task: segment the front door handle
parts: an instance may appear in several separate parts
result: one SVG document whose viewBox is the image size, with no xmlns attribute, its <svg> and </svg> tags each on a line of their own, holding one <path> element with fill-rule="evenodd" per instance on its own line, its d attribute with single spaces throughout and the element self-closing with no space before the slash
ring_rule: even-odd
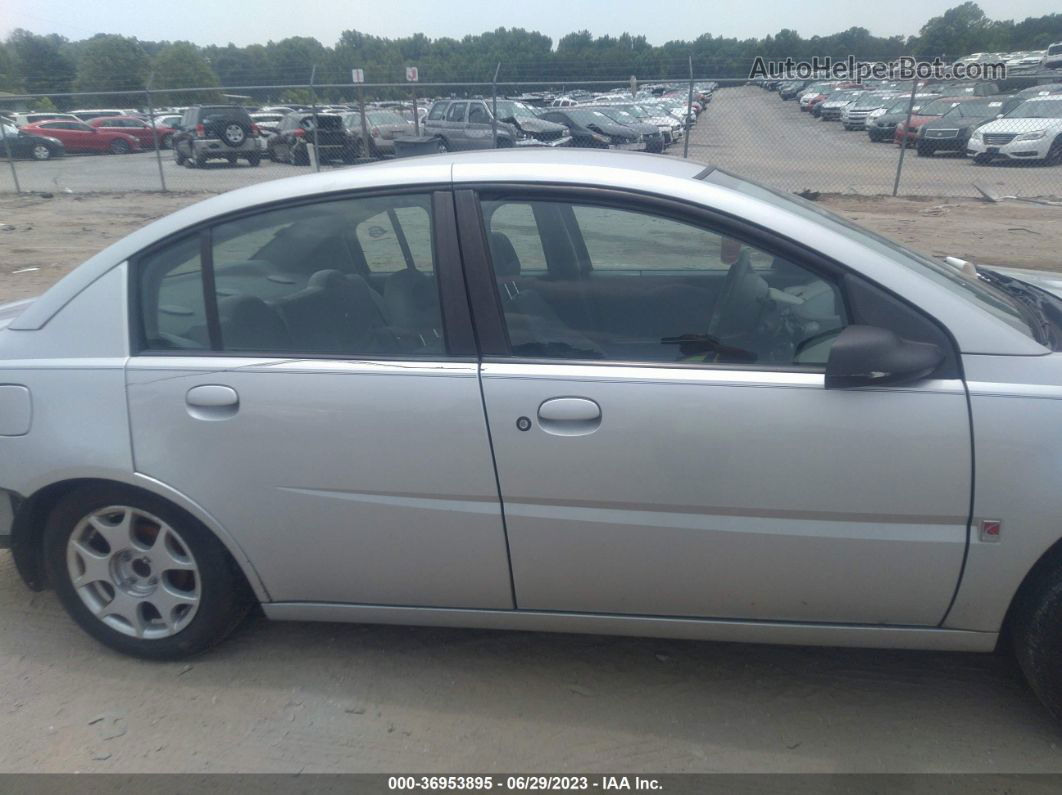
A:
<svg viewBox="0 0 1062 795">
<path fill-rule="evenodd" d="M 567 436 L 576 436 L 592 433 L 600 426 L 602 415 L 600 405 L 593 400 L 579 397 L 559 397 L 544 401 L 539 407 L 538 412 L 539 425 L 542 430 L 556 435 Z"/>
<path fill-rule="evenodd" d="M 201 385 L 191 388 L 186 394 L 186 404 L 189 414 L 196 419 L 207 420 L 216 420 L 225 419 L 234 415 L 239 407 L 239 397 L 237 392 L 230 387 L 222 385 Z"/>
</svg>

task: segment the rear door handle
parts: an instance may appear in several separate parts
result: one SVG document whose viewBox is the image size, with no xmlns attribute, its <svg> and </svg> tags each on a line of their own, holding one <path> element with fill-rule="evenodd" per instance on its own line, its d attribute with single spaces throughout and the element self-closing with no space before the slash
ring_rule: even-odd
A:
<svg viewBox="0 0 1062 795">
<path fill-rule="evenodd" d="M 239 407 L 239 395 L 233 388 L 222 385 L 200 385 L 190 389 L 186 394 L 186 403 L 189 414 L 196 419 L 207 420 L 216 420 L 225 419 L 235 414 Z"/>
<path fill-rule="evenodd" d="M 590 399 L 578 397 L 560 397 L 544 401 L 539 407 L 538 412 L 539 425 L 542 430 L 556 435 L 567 436 L 576 436 L 592 433 L 600 426 L 602 414 L 599 404 Z"/>
</svg>

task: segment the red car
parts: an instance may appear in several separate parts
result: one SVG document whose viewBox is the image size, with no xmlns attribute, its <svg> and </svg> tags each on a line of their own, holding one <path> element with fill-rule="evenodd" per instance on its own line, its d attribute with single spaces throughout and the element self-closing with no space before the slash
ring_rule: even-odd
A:
<svg viewBox="0 0 1062 795">
<path fill-rule="evenodd" d="M 923 124 L 938 119 L 957 105 L 967 101 L 974 101 L 983 99 L 982 97 L 972 96 L 961 96 L 957 97 L 941 97 L 924 104 L 917 113 L 911 116 L 909 126 L 903 120 L 897 124 L 894 135 L 894 143 L 899 146 L 905 141 L 908 146 L 914 146 L 917 142 L 919 129 Z"/>
<path fill-rule="evenodd" d="M 96 118 L 88 121 L 89 125 L 102 131 L 124 133 L 136 138 L 143 149 L 155 149 L 155 133 L 151 125 L 142 119 L 132 116 L 116 116 Z M 172 138 L 173 130 L 169 128 L 159 127 L 157 131 L 158 144 L 164 148 L 169 148 L 169 142 Z"/>
<path fill-rule="evenodd" d="M 21 128 L 25 133 L 52 137 L 61 141 L 67 152 L 107 152 L 118 154 L 140 151 L 141 147 L 138 139 L 124 132 L 97 129 L 85 123 L 63 120 L 53 120 L 35 123 Z"/>
</svg>

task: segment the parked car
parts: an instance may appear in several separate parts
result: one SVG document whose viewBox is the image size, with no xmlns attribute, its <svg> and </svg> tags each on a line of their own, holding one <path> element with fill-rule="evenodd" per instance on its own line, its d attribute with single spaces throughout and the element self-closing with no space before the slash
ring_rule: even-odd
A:
<svg viewBox="0 0 1062 795">
<path fill-rule="evenodd" d="M 286 113 L 260 112 L 249 113 L 250 118 L 257 128 L 259 132 L 258 141 L 259 147 L 263 154 L 267 153 L 268 147 L 268 139 L 274 136 L 281 121 Z"/>
<path fill-rule="evenodd" d="M 923 93 L 916 95 L 912 106 L 910 96 L 899 98 L 881 113 L 872 110 L 864 123 L 871 142 L 894 141 L 897 124 L 906 120 L 910 108 L 911 114 L 917 114 L 923 105 L 938 98 L 939 94 L 931 93 Z"/>
<path fill-rule="evenodd" d="M 40 297 L 0 308 L 0 486 L 0 535 L 30 588 L 51 587 L 73 620 L 104 645 L 144 658 L 169 659 L 202 652 L 226 637 L 256 603 L 269 618 L 488 627 L 771 642 L 990 652 L 1008 647 L 1049 711 L 1062 719 L 1062 501 L 1054 468 L 1062 425 L 1059 274 L 984 268 L 975 276 L 893 244 L 813 204 L 696 163 L 608 153 L 507 151 L 394 163 L 260 184 L 199 202 L 137 231 L 89 260 Z M 410 333 L 410 323 L 436 328 L 436 335 Z"/>
<path fill-rule="evenodd" d="M 975 98 L 957 104 L 938 118 L 927 121 L 919 127 L 916 144 L 918 156 L 931 156 L 940 151 L 954 152 L 965 155 L 967 143 L 973 131 L 985 123 L 999 118 L 1022 103 L 1025 99 L 1012 95 L 1000 95 L 996 97 Z"/>
<path fill-rule="evenodd" d="M 176 164 L 191 167 L 204 167 L 210 159 L 226 159 L 230 165 L 235 165 L 239 159 L 244 159 L 251 166 L 259 166 L 261 154 L 257 140 L 258 131 L 245 108 L 233 105 L 197 105 L 188 108 L 183 114 L 179 130 L 173 134 L 173 147 Z"/>
<path fill-rule="evenodd" d="M 1062 94 L 1027 99 L 1000 119 L 989 122 L 973 132 L 967 145 L 966 153 L 978 164 L 988 163 L 997 158 L 1014 161 L 1054 164 L 1062 163 Z"/>
<path fill-rule="evenodd" d="M 1015 93 L 1015 96 L 1025 99 L 1040 96 L 1046 96 L 1054 94 L 1062 94 L 1062 83 L 1056 82 L 1036 85 L 1023 89 Z"/>
<path fill-rule="evenodd" d="M 127 116 L 117 117 L 97 117 L 88 122 L 89 126 L 108 132 L 123 132 L 137 139 L 142 149 L 154 149 L 157 140 L 160 148 L 168 148 L 167 144 L 172 144 L 172 132 L 166 133 L 145 121 L 135 117 Z"/>
<path fill-rule="evenodd" d="M 934 83 L 929 83 L 925 86 L 946 96 L 977 96 L 982 97 L 1000 94 L 998 83 L 986 81 L 960 81 L 942 80 Z"/>
<path fill-rule="evenodd" d="M 598 110 L 576 107 L 574 108 L 554 108 L 542 114 L 543 119 L 565 126 L 572 138 L 572 145 L 576 147 L 633 150 L 644 150 L 647 146 L 642 136 L 634 130 L 614 121 Z"/>
<path fill-rule="evenodd" d="M 897 123 L 894 135 L 894 142 L 898 145 L 914 146 L 917 141 L 919 128 L 929 121 L 938 119 L 961 103 L 980 99 L 974 96 L 950 96 L 938 98 L 924 105 L 916 112 L 912 114 L 909 120 L 905 117 Z"/>
<path fill-rule="evenodd" d="M 178 114 L 166 114 L 154 117 L 154 124 L 160 133 L 160 141 L 163 149 L 172 149 L 173 135 L 179 128 L 182 116 Z"/>
<path fill-rule="evenodd" d="M 294 165 L 307 165 L 311 162 L 309 145 L 314 145 L 319 162 L 339 161 L 347 164 L 355 162 L 357 155 L 356 141 L 348 132 L 340 115 L 336 114 L 291 113 L 283 116 L 274 134 L 267 139 L 267 154 L 272 161 Z"/>
<path fill-rule="evenodd" d="M 12 120 L 16 127 L 20 127 L 44 121 L 56 120 L 69 121 L 81 121 L 77 117 L 69 113 L 51 112 L 45 112 L 17 113 L 13 115 Z"/>
<path fill-rule="evenodd" d="M 21 130 L 5 121 L 0 121 L 0 157 L 29 158 L 40 161 L 48 160 L 52 158 L 62 156 L 65 152 L 62 142 L 56 137 Z"/>
<path fill-rule="evenodd" d="M 656 125 L 645 123 L 623 110 L 611 105 L 586 105 L 581 107 L 591 108 L 600 112 L 613 121 L 625 126 L 641 135 L 646 145 L 645 150 L 651 153 L 662 153 L 664 149 L 664 137 Z"/>
<path fill-rule="evenodd" d="M 840 119 L 843 109 L 850 103 L 854 101 L 864 93 L 861 89 L 847 89 L 830 93 L 825 100 L 816 107 L 820 120 L 825 121 L 835 121 Z"/>
<path fill-rule="evenodd" d="M 442 151 L 494 148 L 494 127 L 488 103 L 482 100 L 441 100 L 433 104 L 422 126 L 425 134 L 436 136 Z M 565 127 L 542 115 L 537 115 L 528 107 L 512 101 L 498 100 L 499 118 L 497 122 L 498 147 L 502 148 L 511 147 L 556 147 L 572 145 L 572 140 Z"/>
<path fill-rule="evenodd" d="M 1046 50 L 1042 62 L 1043 69 L 1062 69 L 1062 42 L 1050 44 Z"/>
<path fill-rule="evenodd" d="M 54 120 L 23 126 L 22 130 L 29 134 L 55 138 L 62 142 L 66 152 L 107 152 L 113 154 L 124 154 L 140 151 L 140 145 L 137 139 L 125 132 L 100 130 L 78 121 Z"/>
<path fill-rule="evenodd" d="M 413 122 L 405 118 L 395 110 L 387 109 L 366 110 L 366 130 L 368 134 L 368 144 L 367 148 L 362 140 L 361 116 L 360 112 L 347 112 L 342 116 L 349 135 L 355 143 L 355 147 L 359 157 L 367 155 L 376 158 L 395 155 L 395 138 L 414 135 L 415 131 Z"/>
<path fill-rule="evenodd" d="M 807 80 L 794 80 L 784 85 L 779 90 L 779 96 L 785 101 L 797 99 L 799 93 L 813 81 Z"/>
<path fill-rule="evenodd" d="M 887 108 L 894 102 L 897 96 L 896 92 L 866 92 L 844 107 L 841 114 L 841 120 L 845 130 L 865 130 L 867 117 L 875 110 Z"/>
</svg>

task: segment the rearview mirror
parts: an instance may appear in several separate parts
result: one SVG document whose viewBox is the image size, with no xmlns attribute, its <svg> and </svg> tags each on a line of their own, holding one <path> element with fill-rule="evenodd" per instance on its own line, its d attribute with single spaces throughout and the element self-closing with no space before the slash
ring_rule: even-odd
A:
<svg viewBox="0 0 1062 795">
<path fill-rule="evenodd" d="M 902 339 L 890 330 L 872 326 L 854 325 L 844 328 L 831 347 L 825 371 L 825 388 L 838 389 L 875 385 L 895 385 L 925 378 L 935 371 L 944 358 L 944 353 L 936 345 Z"/>
</svg>

